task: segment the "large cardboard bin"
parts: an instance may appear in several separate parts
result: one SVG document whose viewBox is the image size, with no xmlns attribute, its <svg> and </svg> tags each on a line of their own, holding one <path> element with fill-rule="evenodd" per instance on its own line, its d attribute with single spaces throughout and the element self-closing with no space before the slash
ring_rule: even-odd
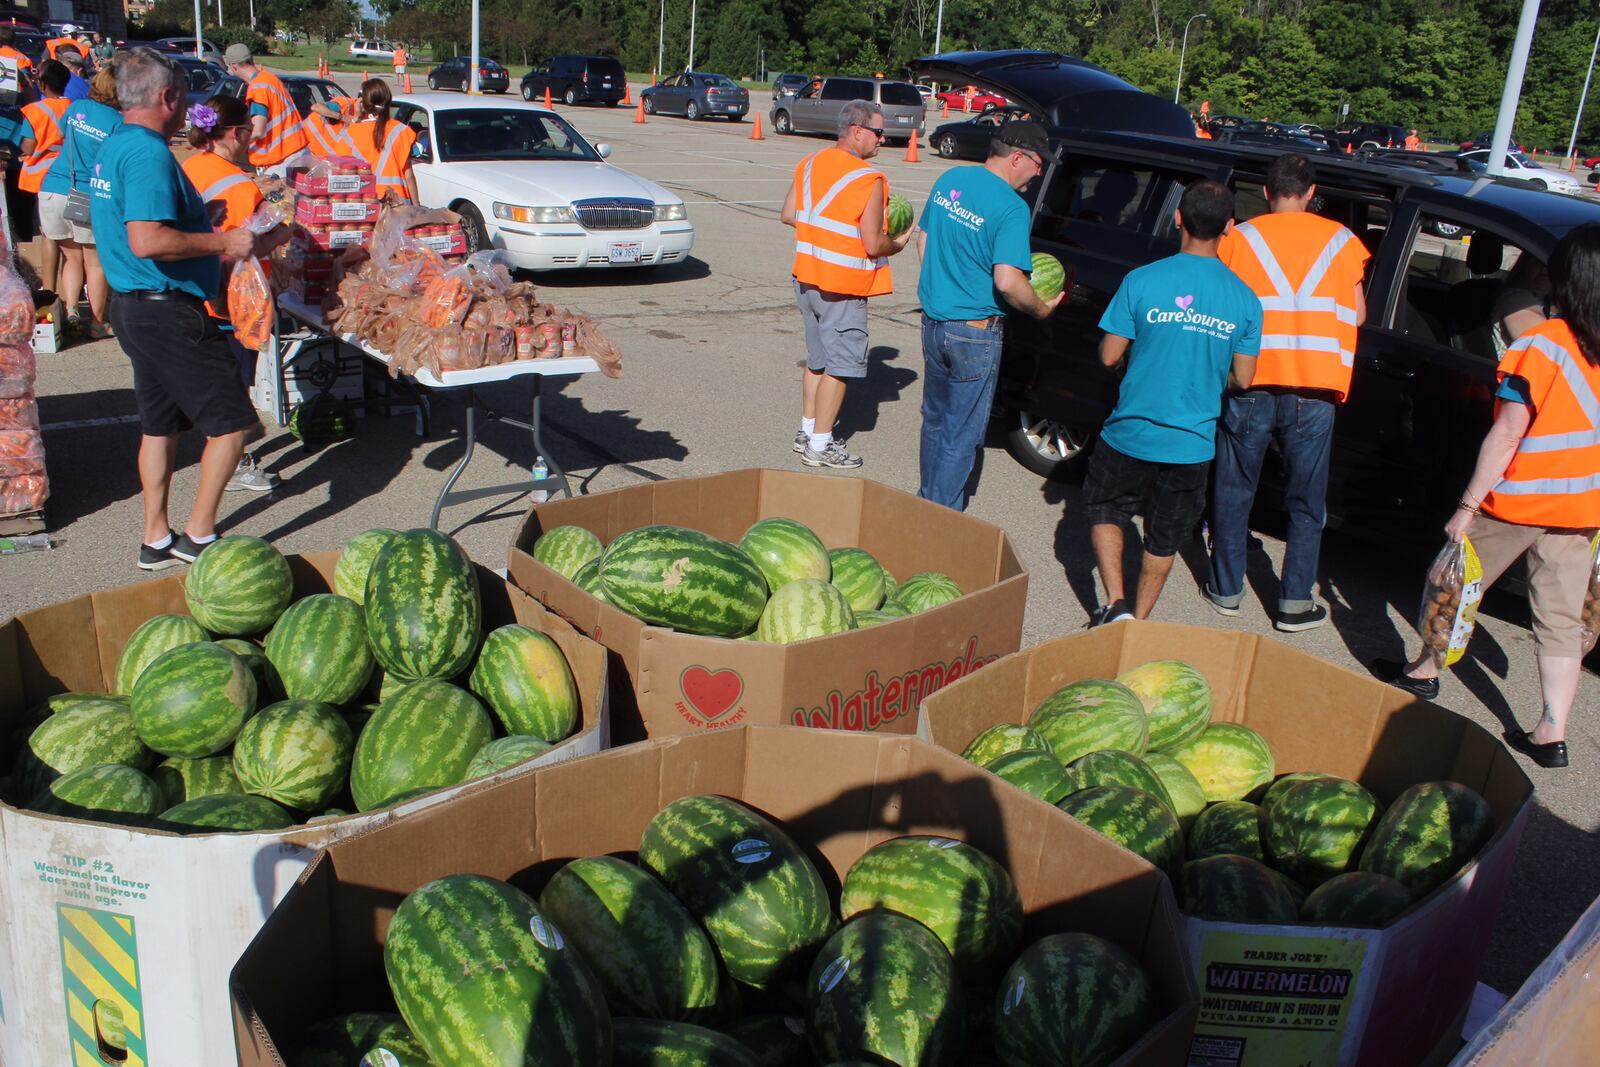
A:
<svg viewBox="0 0 1600 1067">
<path fill-rule="evenodd" d="M 0 1060 L 8 1067 L 109 1064 L 116 1067 L 212 1065 L 234 1062 L 227 973 L 264 920 L 323 845 L 442 804 L 482 783 L 470 783 L 382 810 L 272 833 L 181 835 L 45 816 L 0 804 Z M 126 639 L 141 621 L 162 612 L 186 613 L 180 579 L 171 577 L 68 600 L 0 623 L 0 737 L 13 738 L 28 709 L 55 692 L 107 690 Z M 563 650 L 579 685 L 584 715 L 579 733 L 536 760 L 502 772 L 498 777 L 515 777 L 541 765 L 599 751 L 608 741 L 606 653 L 493 572 L 479 567 L 486 628 L 518 620 L 549 634 Z M 127 1024 L 128 1052 L 124 1059 L 101 1048 L 92 1008 L 101 999 L 120 1006 Z M 327 591 L 337 553 L 292 557 L 298 595 Z M 0 751 L 7 767 L 15 753 Z"/>
<path fill-rule="evenodd" d="M 1421 781 L 1451 779 L 1480 790 L 1494 812 L 1498 829 L 1477 859 L 1423 903 L 1383 930 L 1185 920 L 1187 941 L 1203 996 L 1190 1067 L 1386 1067 L 1423 1062 L 1459 1020 L 1471 996 L 1506 889 L 1532 793 L 1531 783 L 1499 741 L 1468 719 L 1282 644 L 1250 634 L 1136 621 L 1053 640 L 1002 660 L 925 700 L 918 723 L 922 736 L 959 753 L 978 732 L 999 721 L 1020 722 L 1055 688 L 1083 678 L 1109 678 L 1150 659 L 1181 658 L 1203 671 L 1215 694 L 1214 720 L 1244 723 L 1262 733 L 1274 752 L 1277 771 L 1317 770 L 1358 780 L 1386 803 Z"/>
<path fill-rule="evenodd" d="M 307 871 L 240 960 L 231 980 L 241 1067 L 283 1067 L 282 1052 L 308 1025 L 331 1014 L 387 1002 L 381 944 L 395 908 L 408 892 L 439 876 L 467 872 L 508 879 L 535 894 L 564 863 L 583 855 L 612 854 L 634 858 L 644 826 L 661 807 L 684 795 L 711 793 L 737 798 L 776 818 L 811 855 L 832 891 L 861 853 L 886 839 L 909 834 L 943 835 L 968 841 L 1002 862 L 1015 877 L 1026 911 L 1024 944 L 1059 930 L 1093 931 L 1137 955 L 1156 985 L 1164 1018 L 1118 1065 L 1180 1065 L 1190 1043 L 1196 996 L 1190 967 L 1180 945 L 1179 917 L 1167 880 L 1145 862 L 1113 846 L 1048 805 L 1012 790 L 957 758 L 913 738 L 759 726 L 663 739 L 540 770 L 374 832 L 334 843 Z"/>
<path fill-rule="evenodd" d="M 509 571 L 513 581 L 616 655 L 612 679 L 613 723 L 619 742 L 749 723 L 912 733 L 920 698 L 1020 646 L 1028 578 L 1005 533 L 997 527 L 862 478 L 749 469 L 725 474 L 660 482 L 542 504 L 531 510 L 510 551 Z M 808 524 L 829 548 L 856 546 L 868 550 L 900 580 L 929 569 L 949 574 L 967 595 L 948 605 L 893 623 L 786 646 L 696 636 L 646 624 L 583 591 L 531 557 L 532 545 L 544 531 L 563 525 L 587 527 L 606 543 L 636 527 L 660 523 L 687 526 L 736 543 L 756 520 L 776 515 Z"/>
</svg>

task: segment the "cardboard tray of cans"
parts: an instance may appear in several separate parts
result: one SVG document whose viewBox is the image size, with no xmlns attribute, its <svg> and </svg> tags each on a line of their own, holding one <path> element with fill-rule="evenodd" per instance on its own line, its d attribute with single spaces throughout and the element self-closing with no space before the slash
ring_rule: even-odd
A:
<svg viewBox="0 0 1600 1067">
<path fill-rule="evenodd" d="M 375 227 L 373 223 L 336 222 L 325 224 L 299 224 L 293 232 L 293 240 L 303 248 L 325 251 L 334 251 L 353 246 L 365 247 L 371 242 Z"/>
<path fill-rule="evenodd" d="M 297 199 L 294 218 L 297 223 L 304 225 L 339 223 L 375 223 L 379 217 L 381 206 L 376 198 L 358 195 L 335 194 L 327 196 L 303 196 Z"/>
<path fill-rule="evenodd" d="M 318 161 L 317 165 L 307 170 L 295 171 L 293 178 L 293 185 L 296 192 L 303 195 L 324 196 L 332 194 L 353 195 L 370 198 L 376 196 L 377 188 L 374 174 L 364 162 L 355 160 Z"/>
<path fill-rule="evenodd" d="M 447 224 L 437 224 L 415 227 L 406 231 L 406 237 L 443 256 L 465 255 L 467 251 L 467 242 L 465 233 L 461 225 Z"/>
</svg>

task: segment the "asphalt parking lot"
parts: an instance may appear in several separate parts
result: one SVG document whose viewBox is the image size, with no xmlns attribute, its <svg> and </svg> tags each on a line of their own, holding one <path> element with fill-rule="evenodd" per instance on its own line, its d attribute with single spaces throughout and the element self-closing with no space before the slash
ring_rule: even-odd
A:
<svg viewBox="0 0 1600 1067">
<path fill-rule="evenodd" d="M 697 239 L 689 261 L 656 271 L 535 276 L 542 299 L 593 316 L 624 353 L 625 378 L 556 379 L 546 385 L 547 443 L 579 493 L 742 467 L 799 467 L 789 445 L 798 421 L 803 343 L 789 275 L 793 236 L 776 219 L 795 162 L 828 142 L 811 136 L 749 140 L 752 124 L 656 117 L 637 126 L 632 109 L 558 108 L 588 139 L 613 145 L 612 163 L 660 182 L 687 200 Z M 128 364 L 114 341 L 80 345 L 40 360 L 39 389 L 52 489 L 47 515 L 57 549 L 0 558 L 0 613 L 9 614 L 145 576 L 135 568 L 141 508 L 134 459 L 138 433 Z M 278 427 L 269 427 L 257 454 L 283 481 L 272 495 L 229 494 L 223 505 L 222 531 L 263 535 L 290 553 L 331 549 L 369 527 L 423 525 L 444 478 L 462 454 L 460 397 L 435 397 L 433 435 L 419 439 L 411 417 L 367 417 L 353 439 L 311 454 Z M 1504 993 L 1512 992 L 1600 891 L 1600 730 L 1593 715 L 1600 681 L 1585 675 L 1569 741 L 1573 767 L 1552 772 L 1522 762 L 1539 789 L 1484 980 Z M 995 441 L 987 451 L 973 513 L 1007 528 L 1032 574 L 1025 637 L 1029 643 L 1081 629 L 1098 592 L 1075 486 L 1043 483 L 1012 460 Z M 872 302 L 871 373 L 847 398 L 839 431 L 866 461 L 860 474 L 912 492 L 916 489 L 921 367 L 915 253 L 909 250 L 894 261 L 895 293 Z M 1414 618 L 1425 558 L 1333 532 L 1325 543 L 1320 591 L 1332 610 L 1331 626 L 1287 638 L 1293 645 L 1354 669 L 1415 647 Z M 1525 603 L 1500 595 L 1488 600 L 1469 658 L 1446 677 L 1440 701 L 1497 733 L 1514 719 L 1531 726 L 1540 702 Z M 1277 596 L 1270 569 L 1283 547 L 1269 526 L 1251 568 L 1252 596 L 1238 619 L 1218 618 L 1197 595 L 1205 558 L 1196 545 L 1176 568 L 1156 618 L 1271 633 L 1267 610 Z M 509 496 L 450 508 L 443 523 L 478 561 L 500 567 L 527 500 Z M 461 487 L 494 484 L 534 461 L 525 435 L 491 423 Z M 878 160 L 894 188 L 919 206 L 944 165 L 924 147 L 921 163 L 906 163 L 903 148 L 887 147 Z M 173 522 L 181 524 L 194 490 L 199 441 L 185 440 L 173 492 Z M 501 408 L 526 410 L 528 386 L 514 383 L 484 390 Z"/>
</svg>

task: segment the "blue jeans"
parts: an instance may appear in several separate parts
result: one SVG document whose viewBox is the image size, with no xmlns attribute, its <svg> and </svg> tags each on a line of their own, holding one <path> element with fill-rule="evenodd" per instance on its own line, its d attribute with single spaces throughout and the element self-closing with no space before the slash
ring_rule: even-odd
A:
<svg viewBox="0 0 1600 1067">
<path fill-rule="evenodd" d="M 961 512 L 967 503 L 965 489 L 984 438 L 998 376 L 1004 320 L 982 329 L 960 321 L 938 321 L 922 316 L 922 343 L 925 368 L 923 383 L 919 496 Z"/>
<path fill-rule="evenodd" d="M 1276 439 L 1286 468 L 1285 504 L 1288 514 L 1288 530 L 1278 609 L 1281 614 L 1305 611 L 1315 606 L 1312 596 L 1325 520 L 1330 448 L 1336 406 L 1328 399 L 1285 391 L 1252 390 L 1227 397 L 1217 440 L 1211 531 L 1211 561 L 1208 593 L 1223 606 L 1236 607 L 1243 599 L 1250 514 L 1267 448 Z"/>
</svg>

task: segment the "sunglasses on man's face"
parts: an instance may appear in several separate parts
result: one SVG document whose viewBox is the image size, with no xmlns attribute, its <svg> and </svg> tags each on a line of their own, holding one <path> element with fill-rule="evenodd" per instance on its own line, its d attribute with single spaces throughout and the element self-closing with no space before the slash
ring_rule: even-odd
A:
<svg viewBox="0 0 1600 1067">
<path fill-rule="evenodd" d="M 874 127 L 864 124 L 856 123 L 855 125 L 873 134 L 878 140 L 882 140 L 886 137 L 886 133 L 884 127 Z"/>
</svg>

